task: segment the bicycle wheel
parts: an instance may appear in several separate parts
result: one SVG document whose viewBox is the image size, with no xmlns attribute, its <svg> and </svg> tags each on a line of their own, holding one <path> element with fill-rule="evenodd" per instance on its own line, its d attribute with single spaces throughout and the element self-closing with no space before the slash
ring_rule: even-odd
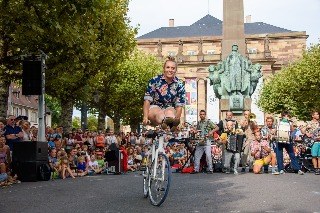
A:
<svg viewBox="0 0 320 213">
<path fill-rule="evenodd" d="M 169 160 L 167 156 L 165 154 L 159 153 L 158 158 L 154 159 L 157 160 L 158 164 L 156 168 L 155 175 L 155 177 L 153 177 L 154 173 L 154 165 L 155 161 L 153 161 L 150 167 L 150 174 L 149 195 L 149 199 L 153 206 L 160 206 L 165 200 L 168 194 L 171 180 L 171 170 Z"/>
<path fill-rule="evenodd" d="M 147 161 L 145 167 L 145 171 L 143 171 L 143 190 L 144 198 L 147 198 L 148 196 L 149 190 L 148 192 L 150 181 L 150 169 L 151 161 L 152 159 L 150 154 L 147 158 Z"/>
</svg>

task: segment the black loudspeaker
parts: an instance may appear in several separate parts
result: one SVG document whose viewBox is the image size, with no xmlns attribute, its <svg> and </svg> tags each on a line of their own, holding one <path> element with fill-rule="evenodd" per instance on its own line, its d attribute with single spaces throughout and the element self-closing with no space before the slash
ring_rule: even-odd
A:
<svg viewBox="0 0 320 213">
<path fill-rule="evenodd" d="M 110 173 L 120 174 L 123 173 L 123 154 L 118 150 L 114 150 L 106 152 L 105 157 L 105 161 L 109 162 L 108 163 L 108 168 Z"/>
<path fill-rule="evenodd" d="M 22 86 L 22 94 L 25 95 L 42 95 L 42 62 L 40 61 L 31 61 L 25 60 L 27 61 L 23 61 L 23 67 Z"/>
<path fill-rule="evenodd" d="M 12 163 L 14 173 L 17 174 L 19 180 L 23 182 L 34 182 L 40 180 L 41 180 L 40 167 L 48 163 L 47 161 L 28 161 L 22 162 L 16 161 Z"/>
<path fill-rule="evenodd" d="M 15 162 L 37 161 L 48 161 L 48 146 L 47 142 L 46 142 L 25 141 L 21 142 L 17 142 L 13 143 L 12 161 Z"/>
</svg>

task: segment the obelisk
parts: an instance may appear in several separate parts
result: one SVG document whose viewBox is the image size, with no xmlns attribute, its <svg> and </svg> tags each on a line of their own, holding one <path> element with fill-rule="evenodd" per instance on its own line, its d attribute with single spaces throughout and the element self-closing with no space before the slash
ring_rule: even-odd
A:
<svg viewBox="0 0 320 213">
<path fill-rule="evenodd" d="M 223 3 L 223 28 L 222 51 L 222 60 L 223 60 L 230 54 L 232 49 L 231 49 L 233 44 L 237 44 L 239 48 L 239 53 L 244 56 L 246 55 L 245 35 L 244 32 L 244 9 L 243 0 L 224 0 Z"/>
</svg>

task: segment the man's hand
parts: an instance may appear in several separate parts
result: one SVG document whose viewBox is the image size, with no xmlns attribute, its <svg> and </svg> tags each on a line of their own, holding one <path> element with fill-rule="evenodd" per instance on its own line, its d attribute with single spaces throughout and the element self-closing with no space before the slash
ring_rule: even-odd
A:
<svg viewBox="0 0 320 213">
<path fill-rule="evenodd" d="M 143 125 L 145 126 L 149 124 L 150 122 L 148 119 L 148 117 L 144 117 L 143 120 Z"/>
</svg>

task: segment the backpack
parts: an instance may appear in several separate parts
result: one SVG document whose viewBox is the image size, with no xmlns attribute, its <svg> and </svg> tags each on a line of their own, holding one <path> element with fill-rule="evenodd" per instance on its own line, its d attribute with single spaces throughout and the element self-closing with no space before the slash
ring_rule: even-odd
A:
<svg viewBox="0 0 320 213">
<path fill-rule="evenodd" d="M 42 181 L 46 181 L 50 180 L 51 176 L 51 169 L 49 165 L 50 164 L 44 163 L 46 164 L 41 164 L 38 169 L 38 180 Z"/>
</svg>

